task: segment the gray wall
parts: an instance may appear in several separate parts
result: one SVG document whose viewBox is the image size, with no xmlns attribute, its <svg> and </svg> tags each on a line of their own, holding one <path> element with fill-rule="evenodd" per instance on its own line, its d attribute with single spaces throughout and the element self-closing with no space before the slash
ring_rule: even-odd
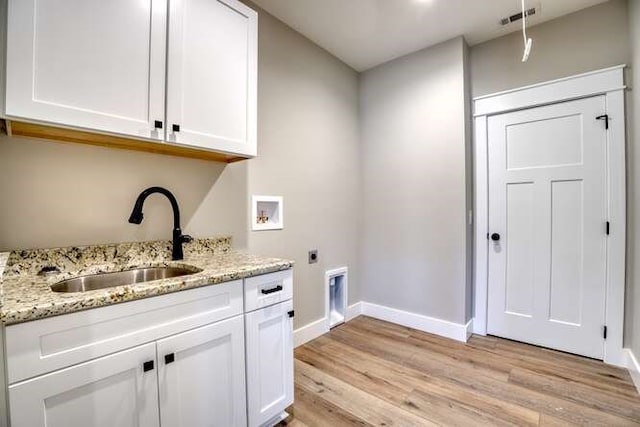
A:
<svg viewBox="0 0 640 427">
<path fill-rule="evenodd" d="M 361 255 L 361 281 L 366 284 L 360 290 L 365 301 L 459 323 L 466 321 L 467 302 L 466 223 L 466 195 L 464 75 L 464 42 L 461 37 L 397 59 L 361 74 L 360 98 L 363 189 Z"/>
<path fill-rule="evenodd" d="M 631 347 L 636 357 L 640 357 L 640 198 L 638 194 L 640 187 L 640 173 L 637 169 L 637 165 L 640 165 L 640 0 L 629 0 L 629 23 L 632 52 L 632 62 L 629 82 L 632 89 L 627 95 L 631 109 L 628 113 L 629 120 L 627 126 L 629 134 L 627 157 L 628 169 L 628 251 L 627 258 L 627 298 L 625 347 Z"/>
<path fill-rule="evenodd" d="M 350 301 L 359 301 L 357 272 L 358 178 L 358 76 L 356 72 L 271 16 L 261 12 L 259 19 L 259 158 L 230 165 L 182 158 L 0 136 L 0 251 L 18 248 L 50 247 L 136 240 L 169 239 L 171 234 L 171 211 L 167 201 L 154 195 L 145 207 L 145 221 L 139 226 L 127 224 L 127 219 L 137 194 L 149 185 L 162 185 L 174 191 L 181 205 L 184 231 L 196 236 L 233 235 L 235 246 L 255 253 L 288 258 L 296 261 L 294 295 L 297 327 L 324 316 L 323 278 L 325 269 L 345 265 L 350 267 Z M 285 230 L 280 231 L 249 232 L 249 201 L 252 194 L 284 195 Z M 320 249 L 320 262 L 311 266 L 305 262 L 309 248 Z"/>
<path fill-rule="evenodd" d="M 626 63 L 629 59 L 627 0 L 612 0 L 530 28 L 527 33 L 533 40 L 533 48 L 528 62 L 522 64 L 523 41 L 521 31 L 471 47 L 470 59 L 473 97 L 554 79 Z"/>
</svg>

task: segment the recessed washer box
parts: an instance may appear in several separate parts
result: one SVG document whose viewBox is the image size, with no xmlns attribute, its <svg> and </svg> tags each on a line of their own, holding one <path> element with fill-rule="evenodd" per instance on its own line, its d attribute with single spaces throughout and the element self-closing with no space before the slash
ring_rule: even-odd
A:
<svg viewBox="0 0 640 427">
<path fill-rule="evenodd" d="M 254 195 L 252 198 L 252 211 L 251 222 L 253 231 L 272 230 L 283 229 L 283 198 L 280 196 L 266 196 Z"/>
</svg>

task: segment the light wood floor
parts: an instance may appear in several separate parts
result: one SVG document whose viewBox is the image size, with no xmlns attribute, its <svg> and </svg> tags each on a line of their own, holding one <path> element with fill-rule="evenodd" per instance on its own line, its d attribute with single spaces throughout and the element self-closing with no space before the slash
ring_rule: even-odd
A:
<svg viewBox="0 0 640 427">
<path fill-rule="evenodd" d="M 627 371 L 589 359 L 497 338 L 474 336 L 465 344 L 362 316 L 295 350 L 295 402 L 292 415 L 286 424 L 296 427 L 312 426 L 407 426 L 440 425 L 474 426 L 483 425 L 514 425 L 523 426 L 598 425 L 607 426 L 640 425 L 640 397 L 634 387 Z"/>
</svg>

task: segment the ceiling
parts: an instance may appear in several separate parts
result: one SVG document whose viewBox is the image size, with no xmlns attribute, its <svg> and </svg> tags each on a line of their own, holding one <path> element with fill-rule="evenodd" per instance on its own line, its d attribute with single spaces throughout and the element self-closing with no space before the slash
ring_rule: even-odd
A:
<svg viewBox="0 0 640 427">
<path fill-rule="evenodd" d="M 520 0 L 252 0 L 258 5 L 360 72 L 395 58 L 461 35 L 472 45 L 521 29 L 521 21 L 502 27 L 499 23 L 501 18 L 519 13 L 521 5 Z M 608 0 L 526 0 L 526 7 L 541 6 L 540 12 L 526 21 L 532 25 L 553 19 Z"/>
</svg>

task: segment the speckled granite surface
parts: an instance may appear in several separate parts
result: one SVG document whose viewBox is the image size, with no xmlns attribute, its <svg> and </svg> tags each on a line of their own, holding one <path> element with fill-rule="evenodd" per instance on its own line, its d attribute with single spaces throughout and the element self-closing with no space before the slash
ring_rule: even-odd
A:
<svg viewBox="0 0 640 427">
<path fill-rule="evenodd" d="M 232 250 L 230 238 L 196 239 L 191 243 L 183 245 L 185 258 L 181 261 L 171 261 L 171 241 L 142 242 L 50 249 L 14 251 L 9 254 L 3 274 L 2 269 L 3 254 L 0 254 L 0 320 L 7 325 L 128 301 L 174 292 L 287 269 L 293 266 L 293 261 L 255 256 Z M 127 270 L 134 267 L 175 266 L 195 267 L 203 271 L 191 275 L 79 293 L 58 293 L 51 290 L 50 285 L 66 279 L 91 274 Z M 45 266 L 56 266 L 62 272 L 49 277 L 42 277 L 37 274 Z"/>
</svg>

